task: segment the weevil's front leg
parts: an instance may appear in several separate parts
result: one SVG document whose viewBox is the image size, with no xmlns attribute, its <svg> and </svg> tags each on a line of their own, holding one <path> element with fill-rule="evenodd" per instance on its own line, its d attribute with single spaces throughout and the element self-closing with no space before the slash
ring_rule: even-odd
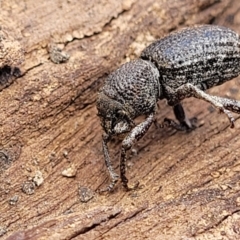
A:
<svg viewBox="0 0 240 240">
<path fill-rule="evenodd" d="M 174 93 L 172 91 L 173 97 L 171 98 L 175 100 L 173 101 L 172 101 L 170 97 L 168 102 L 170 106 L 171 105 L 174 105 L 178 102 L 173 102 L 175 101 L 180 101 L 185 98 L 188 97 L 196 97 L 196 98 L 204 100 L 210 103 L 220 111 L 226 114 L 228 118 L 230 123 L 230 127 L 233 128 L 234 126 L 234 119 L 229 110 L 227 110 L 231 107 L 226 107 L 227 105 L 224 106 L 224 103 L 222 99 L 218 97 L 212 96 L 206 93 L 197 87 L 189 83 L 185 84 L 175 90 Z"/>
<path fill-rule="evenodd" d="M 128 179 L 127 179 L 125 174 L 126 172 L 126 151 L 130 149 L 134 143 L 136 141 L 142 138 L 149 128 L 153 122 L 154 120 L 155 111 L 154 111 L 147 117 L 145 121 L 141 123 L 134 127 L 131 131 L 124 139 L 122 143 L 121 153 L 120 166 L 120 172 L 122 184 L 126 190 L 130 190 L 134 189 L 138 186 L 138 182 L 135 186 L 131 187 L 128 186 Z"/>
<path fill-rule="evenodd" d="M 188 119 L 186 116 L 185 112 L 181 103 L 177 103 L 177 104 L 173 106 L 173 110 L 176 118 L 179 122 L 180 123 L 176 123 L 174 120 L 167 118 L 165 118 L 163 124 L 165 126 L 169 126 L 179 131 L 188 131 L 192 130 L 196 128 L 196 124 L 197 120 L 196 118 Z"/>
<path fill-rule="evenodd" d="M 112 164 L 109 156 L 109 152 L 107 144 L 109 142 L 110 138 L 110 136 L 109 135 L 104 133 L 102 137 L 102 141 L 103 151 L 104 155 L 105 163 L 109 172 L 111 178 L 111 182 L 107 188 L 102 190 L 100 190 L 100 192 L 111 191 L 112 191 L 117 182 L 119 178 L 119 175 L 114 172 Z"/>
</svg>

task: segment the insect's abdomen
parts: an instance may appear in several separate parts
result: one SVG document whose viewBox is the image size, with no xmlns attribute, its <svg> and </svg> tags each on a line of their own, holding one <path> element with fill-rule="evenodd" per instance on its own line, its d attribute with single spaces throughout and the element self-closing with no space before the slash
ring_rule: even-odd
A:
<svg viewBox="0 0 240 240">
<path fill-rule="evenodd" d="M 207 25 L 203 25 L 199 26 L 191 27 L 174 32 L 167 36 L 151 44 L 142 52 L 141 57 L 154 62 L 158 69 L 162 78 L 161 83 L 175 89 L 187 82 L 196 85 L 200 85 L 203 90 L 223 83 L 239 75 L 240 71 L 240 48 L 239 35 L 230 29 L 223 27 Z"/>
</svg>

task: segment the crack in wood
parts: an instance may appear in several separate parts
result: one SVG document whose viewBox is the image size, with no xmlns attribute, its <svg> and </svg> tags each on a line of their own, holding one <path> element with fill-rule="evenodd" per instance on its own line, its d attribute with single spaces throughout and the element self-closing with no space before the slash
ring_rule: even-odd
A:
<svg viewBox="0 0 240 240">
<path fill-rule="evenodd" d="M 147 204 L 145 204 L 145 205 L 130 213 L 126 215 L 125 215 L 121 218 L 115 223 L 111 226 L 109 226 L 107 230 L 101 233 L 99 237 L 102 237 L 107 233 L 113 229 L 114 229 L 121 224 L 126 223 L 126 222 L 131 220 L 132 219 L 133 219 L 138 215 L 142 213 L 143 211 L 147 209 Z"/>
<path fill-rule="evenodd" d="M 73 234 L 69 236 L 69 239 L 72 239 L 77 237 L 81 235 L 83 235 L 89 232 L 90 231 L 94 230 L 95 228 L 99 226 L 105 222 L 108 222 L 113 219 L 117 217 L 121 212 L 122 211 L 117 211 L 110 214 L 110 215 L 105 218 L 99 219 L 92 223 L 92 225 L 84 227 L 78 230 Z"/>
</svg>

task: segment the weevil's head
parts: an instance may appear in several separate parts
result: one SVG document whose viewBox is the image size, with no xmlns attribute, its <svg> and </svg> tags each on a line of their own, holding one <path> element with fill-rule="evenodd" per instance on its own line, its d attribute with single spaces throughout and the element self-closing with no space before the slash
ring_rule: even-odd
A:
<svg viewBox="0 0 240 240">
<path fill-rule="evenodd" d="M 111 136 L 112 135 L 119 134 L 127 132 L 131 129 L 134 124 L 131 119 L 128 110 L 119 102 L 109 97 L 101 91 L 100 90 L 98 97 L 96 107 L 97 105 L 98 115 L 100 118 L 102 127 L 107 134 Z"/>
</svg>

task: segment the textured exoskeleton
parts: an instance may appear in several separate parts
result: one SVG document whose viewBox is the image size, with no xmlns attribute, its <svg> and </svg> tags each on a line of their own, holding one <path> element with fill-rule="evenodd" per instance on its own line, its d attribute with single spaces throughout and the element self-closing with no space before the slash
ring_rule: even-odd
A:
<svg viewBox="0 0 240 240">
<path fill-rule="evenodd" d="M 135 141 L 140 139 L 147 131 L 154 120 L 154 116 L 156 111 L 156 104 L 159 99 L 166 99 L 169 105 L 173 107 L 174 112 L 179 124 L 170 119 L 165 118 L 164 123 L 180 130 L 194 129 L 193 121 L 186 118 L 184 111 L 180 102 L 185 98 L 190 97 L 195 97 L 207 101 L 220 111 L 226 114 L 230 122 L 230 126 L 234 127 L 234 119 L 230 112 L 240 113 L 240 102 L 235 100 L 228 99 L 210 95 L 204 92 L 205 90 L 223 83 L 239 75 L 240 73 L 240 46 L 239 35 L 233 31 L 225 27 L 206 25 L 202 25 L 187 28 L 174 32 L 161 39 L 156 41 L 143 50 L 140 59 L 126 63 L 109 75 L 99 93 L 97 103 L 98 114 L 104 131 L 103 138 L 103 149 L 105 161 L 111 177 L 111 182 L 107 189 L 111 191 L 120 177 L 114 171 L 110 159 L 107 144 L 113 135 L 127 134 L 122 142 L 120 165 L 120 174 L 123 186 L 127 189 L 131 189 L 127 183 L 128 181 L 125 175 L 126 151 L 130 149 Z M 136 126 L 133 119 L 141 115 L 145 115 L 147 119 Z"/>
</svg>

